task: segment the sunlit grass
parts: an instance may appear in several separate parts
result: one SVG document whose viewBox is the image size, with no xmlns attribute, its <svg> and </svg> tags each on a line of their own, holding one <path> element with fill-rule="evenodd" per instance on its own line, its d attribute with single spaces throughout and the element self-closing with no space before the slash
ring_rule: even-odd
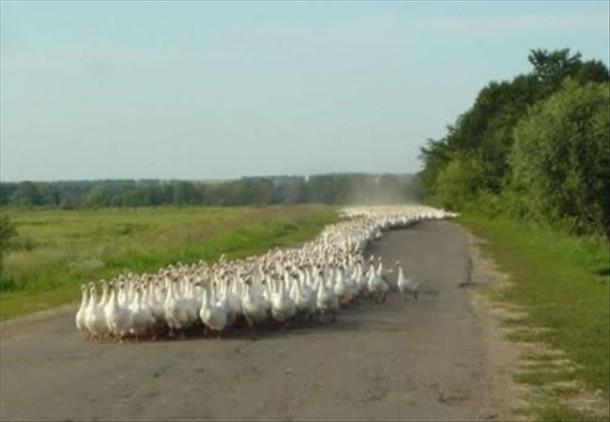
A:
<svg viewBox="0 0 610 422">
<path fill-rule="evenodd" d="M 610 378 L 610 346 L 609 277 L 610 254 L 608 242 L 604 239 L 580 238 L 502 218 L 491 219 L 483 216 L 466 214 L 460 217 L 461 221 L 478 236 L 490 241 L 483 246 L 484 251 L 491 254 L 502 270 L 511 276 L 512 286 L 501 294 L 503 300 L 526 306 L 529 315 L 522 325 L 550 328 L 542 332 L 532 331 L 528 334 L 513 335 L 513 339 L 519 341 L 545 342 L 553 348 L 563 350 L 576 365 L 573 371 L 553 374 L 544 371 L 515 375 L 518 381 L 534 385 L 541 385 L 559 379 L 576 379 L 582 381 L 592 392 L 601 390 L 603 396 L 608 397 Z M 559 405 L 540 407 L 539 414 L 541 418 L 553 415 Z"/>
<path fill-rule="evenodd" d="M 168 207 L 127 209 L 69 210 L 7 210 L 16 224 L 19 235 L 32 248 L 12 251 L 4 259 L 3 289 L 0 293 L 0 319 L 6 319 L 76 300 L 79 294 L 78 285 L 84 282 L 112 277 L 124 271 L 141 272 L 154 271 L 163 266 L 178 262 L 188 263 L 201 259 L 212 261 L 224 253 L 229 257 L 240 257 L 263 252 L 275 246 L 284 246 L 305 241 L 315 237 L 324 226 L 337 220 L 334 209 L 324 206 L 295 206 L 208 208 L 172 208 Z"/>
</svg>

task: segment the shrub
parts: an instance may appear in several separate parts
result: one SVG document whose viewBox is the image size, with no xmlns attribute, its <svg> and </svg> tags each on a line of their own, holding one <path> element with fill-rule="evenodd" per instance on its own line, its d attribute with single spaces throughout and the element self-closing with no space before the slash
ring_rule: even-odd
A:
<svg viewBox="0 0 610 422">
<path fill-rule="evenodd" d="M 8 215 L 2 214 L 0 212 L 0 274 L 2 271 L 2 259 L 5 253 L 11 248 L 12 242 L 17 233 L 16 227 L 9 217 Z"/>
<path fill-rule="evenodd" d="M 607 232 L 610 228 L 610 145 L 609 84 L 593 83 L 581 85 L 567 79 L 562 90 L 532 108 L 516 127 L 514 132 L 515 140 L 512 153 L 513 188 L 519 195 L 528 214 L 535 218 L 546 219 L 552 224 L 561 224 L 578 233 L 593 232 Z"/>
</svg>

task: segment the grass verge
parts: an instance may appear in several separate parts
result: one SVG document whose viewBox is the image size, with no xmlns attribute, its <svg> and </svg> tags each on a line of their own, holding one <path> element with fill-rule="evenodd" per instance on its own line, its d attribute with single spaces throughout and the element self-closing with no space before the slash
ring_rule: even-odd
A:
<svg viewBox="0 0 610 422">
<path fill-rule="evenodd" d="M 483 252 L 491 255 L 502 271 L 510 275 L 512 282 L 511 287 L 500 292 L 500 300 L 522 306 L 527 310 L 527 317 L 519 323 L 526 327 L 543 327 L 543 330 L 530 330 L 530 334 L 519 335 L 519 341 L 541 342 L 564 352 L 575 365 L 570 371 L 555 373 L 545 369 L 515 376 L 516 381 L 539 387 L 557 380 L 577 380 L 603 400 L 608 400 L 610 378 L 609 357 L 610 335 L 609 292 L 610 265 L 609 246 L 607 240 L 575 237 L 503 218 L 491 218 L 479 215 L 464 214 L 458 220 L 477 236 L 488 241 L 482 248 Z M 543 419 L 566 420 L 598 419 L 598 415 L 580 412 L 556 401 L 547 403 L 532 403 L 538 417 Z M 556 394 L 561 395 L 561 391 L 557 389 Z"/>
<path fill-rule="evenodd" d="M 196 207 L 190 208 L 161 207 L 157 208 L 78 210 L 5 210 L 16 223 L 19 236 L 17 244 L 27 246 L 10 252 L 4 259 L 0 300 L 0 321 L 77 300 L 80 294 L 77 286 L 84 282 L 112 277 L 124 271 L 149 272 L 177 262 L 189 263 L 200 260 L 213 261 L 224 253 L 231 259 L 261 253 L 271 248 L 299 243 L 312 239 L 327 225 L 338 220 L 336 212 L 330 207 L 313 205 L 292 206 L 211 208 Z"/>
</svg>

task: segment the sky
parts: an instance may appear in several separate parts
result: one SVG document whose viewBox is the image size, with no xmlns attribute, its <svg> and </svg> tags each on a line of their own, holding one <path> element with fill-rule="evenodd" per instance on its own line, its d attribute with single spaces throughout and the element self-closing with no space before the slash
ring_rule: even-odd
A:
<svg viewBox="0 0 610 422">
<path fill-rule="evenodd" d="M 597 59 L 609 64 L 609 2 L 413 2 L 232 2 L 4 1 L 0 5 L 0 181 L 142 178 L 177 179 L 216 179 L 258 175 L 298 174 L 303 175 L 333 172 L 414 172 L 419 170 L 418 151 L 428 138 L 440 138 L 457 116 L 471 106 L 478 91 L 491 80 L 503 80 L 530 69 L 527 58 L 529 48 L 568 48 L 582 53 L 584 59 Z"/>
</svg>

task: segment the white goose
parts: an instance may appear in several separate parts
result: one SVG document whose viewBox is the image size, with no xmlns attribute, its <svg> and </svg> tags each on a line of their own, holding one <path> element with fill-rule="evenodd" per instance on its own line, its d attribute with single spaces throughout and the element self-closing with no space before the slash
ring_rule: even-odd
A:
<svg viewBox="0 0 610 422">
<path fill-rule="evenodd" d="M 130 332 L 136 336 L 136 340 L 140 336 L 147 334 L 154 324 L 155 320 L 149 308 L 143 304 L 142 288 L 139 286 L 135 288 L 134 297 L 131 308 L 130 308 L 132 320 L 132 325 Z"/>
<path fill-rule="evenodd" d="M 413 295 L 417 301 L 419 290 L 419 283 L 412 279 L 404 276 L 402 267 L 399 261 L 397 261 L 398 272 L 397 281 L 397 286 L 404 299 L 406 299 L 408 295 Z"/>
<path fill-rule="evenodd" d="M 336 271 L 334 277 L 335 282 L 334 287 L 334 293 L 339 301 L 340 305 L 344 306 L 349 303 L 349 296 L 348 287 L 344 280 L 344 274 L 343 270 L 340 266 Z"/>
<path fill-rule="evenodd" d="M 151 311 L 151 313 L 155 320 L 155 325 L 163 324 L 164 320 L 164 306 L 162 298 L 162 292 L 159 286 L 156 282 L 150 282 L 149 285 L 149 290 L 147 298 L 147 305 Z"/>
<path fill-rule="evenodd" d="M 274 319 L 283 324 L 293 318 L 296 313 L 296 307 L 294 302 L 286 292 L 285 284 L 283 280 L 278 280 L 275 282 L 276 288 L 271 297 L 271 313 Z"/>
<path fill-rule="evenodd" d="M 232 326 L 236 323 L 238 318 L 242 313 L 241 297 L 237 291 L 237 278 L 233 280 L 229 279 L 229 281 L 223 285 L 223 289 L 222 293 L 227 300 L 228 308 L 228 317 L 227 326 Z"/>
<path fill-rule="evenodd" d="M 381 273 L 382 271 L 382 265 L 381 260 L 376 271 L 371 263 L 369 271 L 368 289 L 375 298 L 378 303 L 384 303 L 390 290 L 388 284 L 384 280 Z"/>
<path fill-rule="evenodd" d="M 100 283 L 102 286 L 102 296 L 100 300 L 99 299 L 98 307 L 102 308 L 106 305 L 108 298 L 108 285 L 105 280 L 101 279 Z"/>
<path fill-rule="evenodd" d="M 104 314 L 102 308 L 100 308 L 94 284 L 90 282 L 90 294 L 89 303 L 86 309 L 85 324 L 88 330 L 95 339 L 101 340 L 108 332 L 108 330 Z"/>
<path fill-rule="evenodd" d="M 84 283 L 81 287 L 82 297 L 80 306 L 75 318 L 75 323 L 78 330 L 86 335 L 88 332 L 86 325 L 86 311 L 89 299 L 88 291 L 87 287 Z"/>
<path fill-rule="evenodd" d="M 130 310 L 119 303 L 118 299 L 119 293 L 117 290 L 117 284 L 111 285 L 110 295 L 107 303 L 104 308 L 104 312 L 109 332 L 120 339 L 124 337 L 129 333 L 132 326 L 132 318 Z M 118 285 L 119 292 L 120 291 L 124 290 L 124 285 L 121 281 Z"/>
<path fill-rule="evenodd" d="M 184 310 L 183 326 L 189 326 L 199 319 L 198 313 L 199 303 L 199 299 L 194 297 L 194 286 L 192 282 L 185 277 L 182 282 L 182 296 L 179 302 L 179 307 Z"/>
<path fill-rule="evenodd" d="M 200 312 L 200 317 L 205 326 L 214 331 L 220 333 L 224 330 L 227 324 L 228 312 L 228 304 L 226 298 L 218 295 L 216 284 L 214 281 L 212 284 L 212 291 L 210 292 L 206 289 L 203 290 L 201 307 Z"/>
<path fill-rule="evenodd" d="M 316 309 L 316 296 L 308 281 L 310 279 L 308 271 L 304 276 L 301 276 L 302 273 L 299 274 L 299 278 L 294 287 L 296 291 L 295 294 L 296 298 L 295 303 L 298 311 L 303 315 L 305 319 L 311 319 L 315 315 Z"/>
<path fill-rule="evenodd" d="M 249 280 L 245 280 L 246 287 L 243 291 L 242 296 L 241 306 L 244 317 L 249 326 L 252 328 L 256 325 L 264 323 L 267 318 L 267 312 L 268 306 L 264 297 L 259 291 L 257 287 Z"/>
<path fill-rule="evenodd" d="M 184 312 L 179 303 L 174 292 L 175 287 L 174 285 L 174 281 L 166 277 L 166 294 L 163 306 L 165 319 L 171 334 L 169 335 L 173 335 L 175 330 L 179 330 L 183 328 L 183 320 L 185 319 Z"/>
<path fill-rule="evenodd" d="M 331 315 L 331 321 L 335 321 L 337 313 L 339 306 L 338 300 L 334 294 L 333 289 L 326 285 L 323 277 L 323 273 L 320 272 L 317 280 L 318 286 L 316 301 L 316 306 L 322 317 L 323 316 Z"/>
</svg>

